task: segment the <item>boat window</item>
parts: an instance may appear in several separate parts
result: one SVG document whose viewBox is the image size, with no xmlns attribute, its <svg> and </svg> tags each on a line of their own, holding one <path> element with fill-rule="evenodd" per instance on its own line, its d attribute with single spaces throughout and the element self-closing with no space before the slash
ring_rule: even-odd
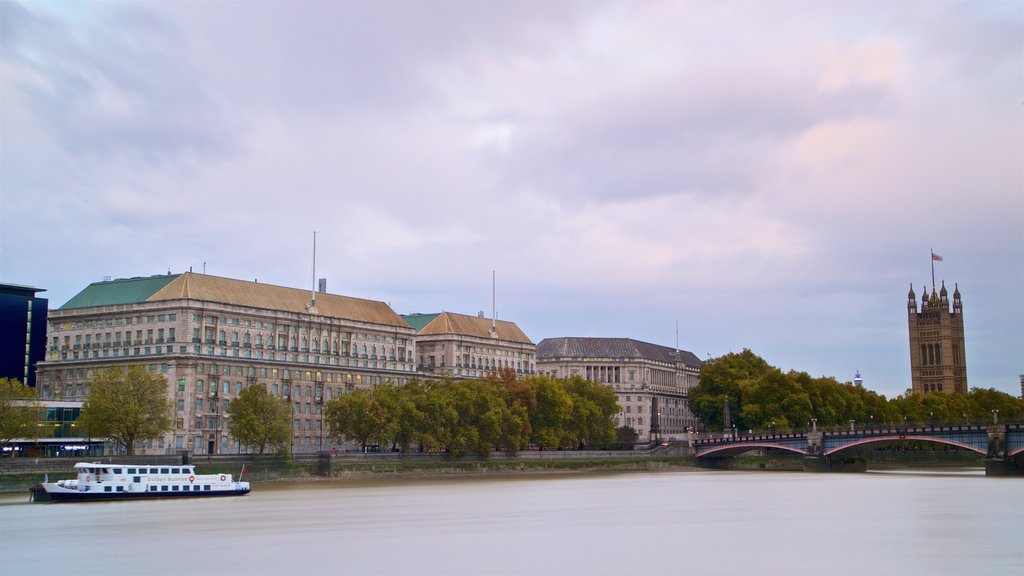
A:
<svg viewBox="0 0 1024 576">
<path fill-rule="evenodd" d="M 119 468 L 117 468 L 112 470 L 114 474 L 119 474 L 121 473 L 121 469 Z"/>
<path fill-rule="evenodd" d="M 169 472 L 169 468 L 161 468 L 160 471 L 160 473 L 164 474 L 168 474 Z"/>
<path fill-rule="evenodd" d="M 211 490 L 211 486 L 209 485 L 205 485 L 204 488 L 205 491 L 207 491 Z"/>
<path fill-rule="evenodd" d="M 116 489 L 117 492 L 122 492 L 124 491 L 124 487 L 122 486 L 117 486 Z"/>
<path fill-rule="evenodd" d="M 127 470 L 127 474 L 134 474 L 136 473 L 135 468 L 128 468 Z M 137 479 L 134 481 L 138 481 Z"/>
<path fill-rule="evenodd" d="M 174 485 L 173 487 L 172 485 L 172 491 L 179 491 L 179 487 L 178 485 Z"/>
<path fill-rule="evenodd" d="M 163 485 L 162 487 L 161 485 L 161 491 L 168 491 L 169 487 L 167 485 Z"/>
<path fill-rule="evenodd" d="M 104 489 L 105 492 L 111 492 L 111 486 L 105 486 Z"/>
<path fill-rule="evenodd" d="M 160 471 L 156 468 L 150 468 L 149 471 L 150 474 L 156 474 Z"/>
<path fill-rule="evenodd" d="M 157 491 L 157 486 L 149 486 L 149 491 Z"/>
<path fill-rule="evenodd" d="M 139 476 L 134 476 L 133 478 L 133 482 L 136 483 L 142 482 L 141 481 L 141 477 Z"/>
</svg>

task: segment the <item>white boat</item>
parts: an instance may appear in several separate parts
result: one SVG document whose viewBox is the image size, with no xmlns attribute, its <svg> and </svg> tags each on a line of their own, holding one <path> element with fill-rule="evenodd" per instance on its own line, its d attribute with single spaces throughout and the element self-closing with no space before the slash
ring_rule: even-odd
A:
<svg viewBox="0 0 1024 576">
<path fill-rule="evenodd" d="M 73 501 L 166 498 L 243 495 L 250 492 L 249 482 L 234 480 L 231 474 L 209 474 L 197 475 L 192 465 L 152 465 L 97 463 L 79 463 L 75 465 L 77 478 L 37 484 L 31 488 L 33 501 Z"/>
</svg>

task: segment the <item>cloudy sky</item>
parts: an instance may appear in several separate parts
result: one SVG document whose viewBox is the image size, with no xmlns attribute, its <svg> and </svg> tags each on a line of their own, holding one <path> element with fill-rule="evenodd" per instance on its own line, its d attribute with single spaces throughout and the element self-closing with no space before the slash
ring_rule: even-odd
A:
<svg viewBox="0 0 1024 576">
<path fill-rule="evenodd" d="M 630 337 L 673 347 L 676 342 L 703 358 L 750 348 L 776 366 L 849 380 L 859 368 L 868 387 L 891 396 L 910 387 L 905 294 L 931 283 L 929 249 L 943 256 L 934 275 L 964 294 L 969 385 L 1020 393 L 1018 375 L 1024 373 L 1024 10 L 1019 2 L 301 2 L 18 3 L 0 2 L 0 281 L 44 287 L 54 309 L 95 280 L 189 270 L 302 288 L 312 285 L 312 236 L 317 233 L 316 272 L 332 292 L 389 302 L 397 312 L 491 311 L 491 276 L 497 272 L 497 316 L 518 323 L 533 340 L 563 336 Z"/>
</svg>

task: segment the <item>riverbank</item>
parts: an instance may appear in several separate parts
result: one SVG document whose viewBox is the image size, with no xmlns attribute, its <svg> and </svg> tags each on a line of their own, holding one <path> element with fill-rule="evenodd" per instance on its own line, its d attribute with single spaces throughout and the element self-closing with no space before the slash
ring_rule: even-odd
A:
<svg viewBox="0 0 1024 576">
<path fill-rule="evenodd" d="M 192 458 L 191 462 L 199 474 L 230 473 L 238 477 L 244 471 L 244 479 L 255 483 L 279 481 L 364 480 L 381 478 L 410 479 L 449 477 L 467 477 L 610 472 L 689 471 L 707 471 L 690 456 L 639 453 L 593 452 L 553 452 L 540 458 L 538 454 L 484 458 L 465 457 L 461 459 L 429 458 L 413 455 L 390 455 L 344 456 L 325 461 L 313 459 L 290 459 L 273 457 L 206 461 Z M 869 456 L 866 462 L 868 470 L 888 470 L 904 468 L 984 468 L 984 461 L 977 456 L 936 451 L 911 455 L 880 452 Z M 24 492 L 47 477 L 52 481 L 74 477 L 74 461 L 66 459 L 54 460 L 40 459 L 34 461 L 30 470 L 0 469 L 0 493 Z M 721 469 L 740 471 L 803 471 L 803 458 L 780 456 L 740 456 L 727 461 Z M 105 457 L 97 461 L 124 462 L 123 458 Z"/>
<path fill-rule="evenodd" d="M 386 478 L 410 479 L 467 476 L 505 476 L 559 473 L 681 471 L 702 471 L 690 457 L 655 456 L 631 456 L 611 458 L 578 458 L 561 460 L 509 459 L 472 459 L 424 461 L 411 459 L 371 460 L 362 461 L 338 460 L 330 463 L 330 471 L 325 473 L 322 462 L 310 460 L 290 460 L 280 459 L 252 460 L 244 462 L 244 479 L 255 483 L 284 480 L 303 481 Z M 0 474 L 0 493 L 24 492 L 47 477 L 51 481 L 74 478 L 74 473 L 65 462 L 54 462 L 52 467 L 42 460 L 33 472 L 9 472 Z M 242 474 L 242 463 L 208 463 L 193 461 L 198 474 L 230 473 L 236 476 Z"/>
</svg>

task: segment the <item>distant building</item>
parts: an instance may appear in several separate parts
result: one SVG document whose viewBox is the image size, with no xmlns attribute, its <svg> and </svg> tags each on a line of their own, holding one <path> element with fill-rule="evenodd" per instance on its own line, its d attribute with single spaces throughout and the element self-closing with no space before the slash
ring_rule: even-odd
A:
<svg viewBox="0 0 1024 576">
<path fill-rule="evenodd" d="M 262 385 L 294 406 L 293 452 L 310 452 L 334 446 L 322 427 L 322 403 L 356 388 L 367 388 L 386 382 L 407 383 L 414 373 L 414 331 L 386 303 L 318 292 L 314 302 L 310 291 L 188 272 L 93 283 L 49 315 L 47 359 L 39 365 L 39 396 L 45 400 L 81 401 L 95 372 L 111 366 L 141 365 L 166 377 L 176 417 L 175 429 L 163 438 L 136 447 L 139 454 L 173 453 L 185 449 L 200 454 L 240 451 L 240 445 L 227 433 L 231 401 L 247 386 Z"/>
<path fill-rule="evenodd" d="M 416 330 L 415 340 L 417 357 L 416 369 L 421 374 L 457 378 L 479 378 L 506 368 L 519 375 L 534 374 L 536 359 L 536 346 L 515 323 L 449 312 L 402 315 L 403 319 Z"/>
<path fill-rule="evenodd" d="M 48 300 L 35 295 L 45 289 L 11 284 L 0 284 L 0 377 L 15 379 L 33 388 L 36 384 L 36 365 L 45 358 L 47 317 L 48 313 Z"/>
<path fill-rule="evenodd" d="M 961 294 L 955 286 L 951 310 L 946 289 L 943 282 L 939 293 L 933 287 L 930 297 L 926 290 L 922 295 L 919 311 L 915 293 L 911 284 L 907 302 L 911 367 L 912 389 L 915 393 L 937 392 L 967 394 L 967 381 L 963 316 Z"/>
<path fill-rule="evenodd" d="M 564 378 L 575 376 L 606 384 L 614 389 L 622 410 L 616 417 L 617 426 L 630 426 L 639 434 L 641 441 L 651 441 L 657 437 L 668 438 L 698 427 L 698 421 L 688 407 L 688 390 L 698 383 L 701 362 L 693 353 L 626 338 L 598 338 L 569 337 L 544 339 L 537 345 L 538 373 Z"/>
</svg>

